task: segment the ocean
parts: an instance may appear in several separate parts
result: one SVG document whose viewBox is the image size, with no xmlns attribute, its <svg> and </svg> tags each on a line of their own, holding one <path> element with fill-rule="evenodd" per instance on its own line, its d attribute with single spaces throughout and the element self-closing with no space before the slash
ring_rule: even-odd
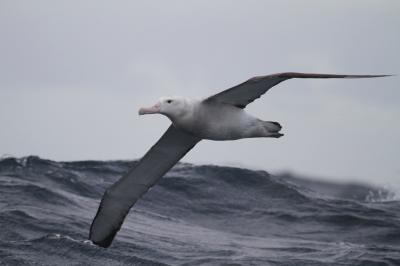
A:
<svg viewBox="0 0 400 266">
<path fill-rule="evenodd" d="M 4 158 L 0 160 L 0 265 L 325 265 L 400 265 L 400 202 L 394 193 L 386 189 L 357 184 L 338 184 L 301 178 L 287 174 L 275 176 L 263 171 L 208 165 L 178 164 L 132 208 L 113 244 L 107 249 L 95 246 L 87 240 L 89 228 L 105 189 L 135 165 L 137 161 L 90 161 L 58 162 L 31 156 L 22 158 Z"/>
</svg>

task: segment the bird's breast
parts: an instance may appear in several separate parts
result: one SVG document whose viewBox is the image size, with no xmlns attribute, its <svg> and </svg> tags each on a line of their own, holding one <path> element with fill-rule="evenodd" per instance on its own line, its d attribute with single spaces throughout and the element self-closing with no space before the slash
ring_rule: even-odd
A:
<svg viewBox="0 0 400 266">
<path fill-rule="evenodd" d="M 209 105 L 202 108 L 199 108 L 189 115 L 173 121 L 173 122 L 176 127 L 181 129 L 203 139 L 218 140 L 233 140 L 247 137 L 247 131 L 255 120 L 241 109 L 231 106 L 226 105 L 212 106 Z"/>
</svg>

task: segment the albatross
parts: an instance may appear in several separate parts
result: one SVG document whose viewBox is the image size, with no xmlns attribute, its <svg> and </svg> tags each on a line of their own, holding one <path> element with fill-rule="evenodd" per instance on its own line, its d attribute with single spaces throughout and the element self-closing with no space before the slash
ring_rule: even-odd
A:
<svg viewBox="0 0 400 266">
<path fill-rule="evenodd" d="M 154 106 L 146 108 L 140 108 L 139 115 L 152 114 L 163 114 L 173 122 L 162 136 L 131 170 L 105 191 L 95 217 L 90 228 L 89 238 L 93 243 L 102 247 L 109 247 L 129 211 L 139 198 L 149 190 L 170 169 L 190 150 L 202 139 L 215 140 L 219 141 L 261 137 L 278 138 L 282 137 L 281 126 L 278 122 L 264 121 L 249 114 L 244 110 L 246 106 L 261 96 L 274 86 L 288 79 L 298 78 L 372 78 L 389 76 L 391 75 L 344 75 L 288 72 L 254 77 L 238 85 L 207 98 L 200 100 L 177 97 L 162 97 Z"/>
</svg>

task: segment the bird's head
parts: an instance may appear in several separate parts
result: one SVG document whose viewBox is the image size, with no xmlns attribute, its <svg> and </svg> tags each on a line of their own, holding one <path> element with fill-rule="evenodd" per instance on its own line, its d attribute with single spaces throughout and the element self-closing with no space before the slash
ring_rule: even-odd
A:
<svg viewBox="0 0 400 266">
<path fill-rule="evenodd" d="M 186 99 L 181 97 L 163 97 L 159 99 L 159 100 L 156 104 L 150 107 L 144 108 L 140 108 L 139 111 L 139 115 L 150 114 L 158 114 L 156 113 L 162 114 L 170 118 L 170 119 L 177 118 L 178 118 L 186 113 L 187 109 Z"/>
</svg>

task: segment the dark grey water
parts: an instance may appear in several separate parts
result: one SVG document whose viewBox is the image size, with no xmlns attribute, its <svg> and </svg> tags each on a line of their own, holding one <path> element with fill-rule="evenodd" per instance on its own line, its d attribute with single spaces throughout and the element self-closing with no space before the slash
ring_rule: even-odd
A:
<svg viewBox="0 0 400 266">
<path fill-rule="evenodd" d="M 110 161 L 56 162 L 33 157 L 19 159 L 7 158 L 0 161 L 0 265 L 258 265 L 400 265 L 400 202 L 393 199 L 391 192 L 358 185 L 340 185 L 305 180 L 289 176 L 271 176 L 266 172 L 224 167 L 179 164 L 156 186 L 135 205 L 110 249 L 99 248 L 86 241 L 91 221 L 95 214 L 103 191 L 136 162 Z"/>
</svg>

